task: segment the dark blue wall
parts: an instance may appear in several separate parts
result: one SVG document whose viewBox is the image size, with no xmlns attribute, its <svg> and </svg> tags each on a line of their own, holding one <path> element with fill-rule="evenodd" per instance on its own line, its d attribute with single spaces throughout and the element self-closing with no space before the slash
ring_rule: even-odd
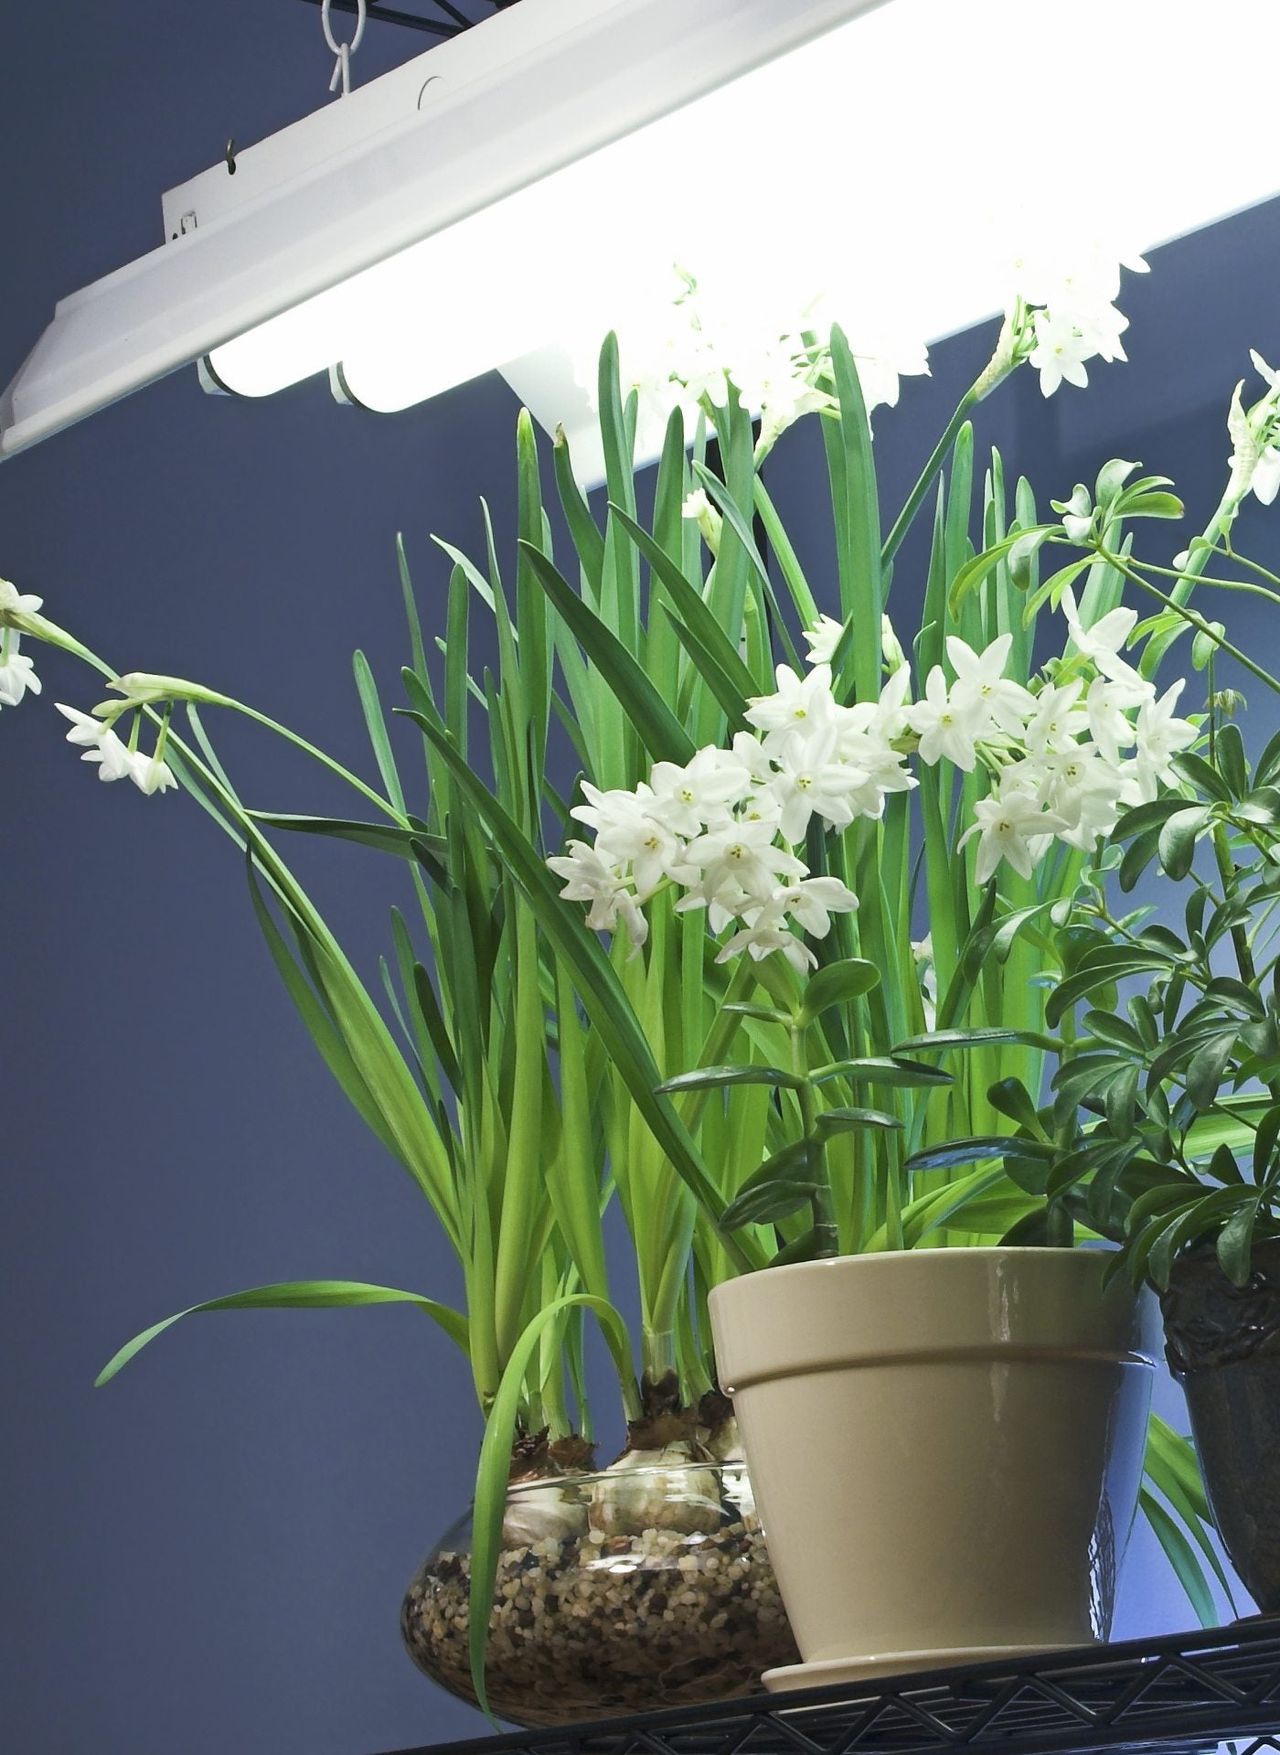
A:
<svg viewBox="0 0 1280 1755">
<path fill-rule="evenodd" d="M 1 717 L 0 991 L 0 1286 L 3 1371 L 3 1691 L 6 1746 L 31 1752 L 285 1751 L 345 1755 L 469 1734 L 480 1722 L 419 1679 L 399 1650 L 395 1613 L 409 1570 L 466 1499 L 478 1430 L 464 1367 L 435 1332 L 407 1311 L 210 1317 L 175 1333 L 104 1393 L 89 1387 L 107 1353 L 144 1323 L 194 1300 L 274 1278 L 335 1274 L 459 1295 L 455 1275 L 419 1197 L 348 1112 L 295 1021 L 252 924 L 237 863 L 189 803 L 98 786 L 62 741 L 51 700 L 96 698 L 72 665 L 48 661 L 45 698 Z M 0 470 L 0 567 L 121 666 L 191 673 L 266 706 L 356 764 L 365 761 L 347 665 L 357 642 L 391 680 L 403 649 L 392 537 L 406 530 L 429 618 L 444 584 L 426 543 L 430 530 L 473 545 L 482 490 L 509 528 L 512 397 L 492 379 L 385 423 L 338 411 L 315 384 L 258 406 L 205 399 L 186 372 Z M 70 0 L 56 8 L 8 8 L 0 85 L 6 175 L 0 182 L 0 374 L 7 378 L 46 321 L 53 300 L 157 241 L 160 189 L 321 102 L 329 69 L 314 12 L 289 0 L 232 0 L 181 9 L 153 0 L 117 7 Z M 1280 213 L 1275 206 L 1168 249 L 1127 293 L 1134 365 L 1101 371 L 1096 392 L 1043 404 L 1029 377 L 981 422 L 1053 494 L 1116 453 L 1175 474 L 1198 514 L 1211 505 L 1225 459 L 1224 401 L 1252 343 L 1280 355 L 1274 296 Z M 889 478 L 904 481 L 989 339 L 963 337 L 936 352 L 933 382 L 906 385 L 901 409 L 877 420 Z M 321 902 L 367 962 L 383 939 L 386 868 L 355 853 L 306 863 Z M 338 802 L 300 762 L 234 726 L 226 750 L 261 805 L 309 810 Z M 1123 1631 L 1176 1627 L 1190 1616 L 1142 1538 L 1124 1592 Z M 777 457 L 775 486 L 799 519 L 814 501 L 813 568 L 823 570 L 810 435 Z M 420 45 L 373 30 L 359 72 L 366 78 Z"/>
</svg>

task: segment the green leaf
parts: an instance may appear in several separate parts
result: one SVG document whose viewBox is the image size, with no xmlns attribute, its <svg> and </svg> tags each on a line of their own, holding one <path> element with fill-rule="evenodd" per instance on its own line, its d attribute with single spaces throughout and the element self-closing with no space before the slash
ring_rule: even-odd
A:
<svg viewBox="0 0 1280 1755">
<path fill-rule="evenodd" d="M 909 1172 L 950 1168 L 964 1164 L 978 1163 L 1012 1154 L 1017 1156 L 1051 1158 L 1054 1150 L 1037 1142 L 1006 1136 L 977 1136 L 923 1149 L 915 1153 L 907 1160 L 906 1167 Z"/>
<path fill-rule="evenodd" d="M 254 821 L 274 829 L 344 840 L 398 856 L 410 861 L 422 862 L 423 855 L 434 861 L 443 873 L 447 858 L 447 844 L 442 837 L 431 835 L 422 827 L 372 823 L 344 819 L 275 813 L 252 810 L 245 813 Z"/>
<path fill-rule="evenodd" d="M 134 1337 L 114 1354 L 95 1380 L 95 1388 L 107 1384 L 149 1343 L 185 1317 L 200 1313 L 238 1309 L 331 1309 L 364 1307 L 397 1303 L 417 1305 L 465 1352 L 469 1345 L 467 1320 L 461 1313 L 420 1294 L 355 1281 L 313 1280 L 267 1285 L 199 1303 L 158 1322 Z"/>
<path fill-rule="evenodd" d="M 1203 1627 L 1208 1628 L 1216 1626 L 1218 1618 L 1213 1599 L 1202 1569 L 1185 1535 L 1162 1505 L 1147 1489 L 1143 1488 L 1140 1495 L 1141 1507 Z"/>
<path fill-rule="evenodd" d="M 891 1051 L 894 1057 L 928 1051 L 963 1051 L 1003 1044 L 1018 1044 L 1044 1049 L 1057 1047 L 1053 1039 L 1037 1032 L 1001 1027 L 970 1029 L 947 1029 L 930 1032 L 909 1038 L 898 1044 Z"/>
<path fill-rule="evenodd" d="M 868 1130 L 901 1131 L 904 1125 L 897 1117 L 880 1111 L 854 1107 L 841 1107 L 828 1110 L 819 1115 L 817 1123 L 819 1133 L 824 1137 L 839 1133 Z"/>
<path fill-rule="evenodd" d="M 1193 806 L 1174 813 L 1165 821 L 1158 838 L 1158 854 L 1161 865 L 1169 877 L 1179 880 L 1187 876 L 1193 863 L 1196 843 L 1200 835 L 1209 825 L 1211 813 L 1205 806 Z"/>
<path fill-rule="evenodd" d="M 558 616 L 588 654 L 620 702 L 652 758 L 686 765 L 697 751 L 691 738 L 629 651 L 592 608 L 573 591 L 549 559 L 531 544 L 523 541 L 519 545 Z"/>
<path fill-rule="evenodd" d="M 866 1057 L 835 1062 L 819 1068 L 810 1074 L 810 1083 L 820 1085 L 839 1078 L 855 1083 L 868 1082 L 891 1087 L 927 1087 L 948 1086 L 954 1083 L 954 1076 L 938 1067 L 896 1056 L 886 1057 Z"/>
<path fill-rule="evenodd" d="M 873 962 L 852 958 L 828 964 L 818 970 L 809 978 L 805 991 L 802 1016 L 807 1022 L 817 1018 L 823 1011 L 868 993 L 879 985 L 881 978 L 880 971 Z"/>
<path fill-rule="evenodd" d="M 778 1067 L 746 1064 L 698 1068 L 675 1076 L 656 1085 L 654 1089 L 663 1094 L 677 1094 L 685 1092 L 746 1085 L 762 1085 L 795 1089 L 802 1088 L 806 1082 L 803 1076 Z"/>
<path fill-rule="evenodd" d="M 581 1293 L 560 1297 L 539 1312 L 521 1333 L 506 1366 L 486 1422 L 477 1473 L 473 1519 L 469 1629 L 469 1647 L 472 1683 L 480 1709 L 491 1717 L 485 1672 L 489 1622 L 499 1561 L 512 1448 L 528 1371 L 545 1333 L 575 1308 L 591 1309 L 621 1354 L 630 1346 L 625 1324 L 613 1306 L 599 1297 Z"/>
<path fill-rule="evenodd" d="M 1193 1056 L 1187 1067 L 1184 1082 L 1188 1093 L 1197 1110 L 1202 1112 L 1208 1109 L 1215 1100 L 1237 1046 L 1237 1030 L 1229 1029 L 1211 1037 Z"/>
<path fill-rule="evenodd" d="M 1232 1283 L 1240 1287 L 1246 1286 L 1252 1271 L 1252 1244 L 1262 1198 L 1256 1191 L 1246 1197 L 1243 1203 L 1224 1225 L 1218 1237 L 1216 1247 L 1217 1258 L 1223 1272 Z"/>
<path fill-rule="evenodd" d="M 447 766 L 458 789 L 486 826 L 501 858 L 530 901 L 543 932 L 570 968 L 580 997 L 611 1063 L 617 1068 L 641 1117 L 705 1214 L 714 1215 L 721 1210 L 722 1198 L 709 1177 L 694 1142 L 672 1106 L 655 1090 L 662 1079 L 646 1037 L 610 961 L 580 916 L 560 899 L 556 881 L 517 824 L 471 770 L 447 732 L 424 713 L 407 714 L 418 723 Z M 725 1240 L 725 1246 L 741 1271 L 764 1264 L 764 1253 L 746 1241 Z"/>
<path fill-rule="evenodd" d="M 1045 1139 L 1044 1130 L 1034 1101 L 1020 1079 L 1006 1078 L 991 1086 L 988 1091 L 988 1101 L 997 1111 L 1013 1121 L 1021 1128 L 1027 1129 L 1033 1137 Z"/>
<path fill-rule="evenodd" d="M 1240 727 L 1231 721 L 1218 727 L 1214 743 L 1214 754 L 1218 769 L 1235 797 L 1242 798 L 1250 791 L 1249 767 Z"/>
<path fill-rule="evenodd" d="M 759 692 L 759 684 L 743 661 L 736 647 L 704 600 L 701 592 L 684 574 L 676 563 L 634 518 L 618 506 L 610 506 L 611 513 L 642 553 L 668 595 L 680 619 L 702 648 L 713 658 L 722 673 L 737 688 L 739 713 L 747 698 Z"/>
</svg>

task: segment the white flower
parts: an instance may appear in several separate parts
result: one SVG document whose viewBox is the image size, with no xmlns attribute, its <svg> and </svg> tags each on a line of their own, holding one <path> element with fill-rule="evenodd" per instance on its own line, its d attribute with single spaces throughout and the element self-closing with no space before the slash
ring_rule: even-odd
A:
<svg viewBox="0 0 1280 1755">
<path fill-rule="evenodd" d="M 1033 323 L 1035 345 L 1029 356 L 1030 364 L 1040 373 L 1040 386 L 1043 396 L 1048 397 L 1065 381 L 1082 389 L 1088 386 L 1088 377 L 1084 364 L 1096 351 L 1090 341 L 1078 328 L 1070 313 L 1055 317 L 1046 310 L 1039 310 L 1034 314 Z"/>
<path fill-rule="evenodd" d="M 857 911 L 859 904 L 857 895 L 838 879 L 830 876 L 803 877 L 775 892 L 774 900 L 810 937 L 825 938 L 830 930 L 831 913 L 847 913 Z"/>
<path fill-rule="evenodd" d="M 631 862 L 636 890 L 642 900 L 652 894 L 680 853 L 683 845 L 655 812 L 653 788 L 643 783 L 633 792 L 620 789 L 605 793 L 588 783 L 582 788 L 590 803 L 572 808 L 571 815 L 597 829 L 596 850 L 618 866 Z"/>
<path fill-rule="evenodd" d="M 804 638 L 809 648 L 809 663 L 830 665 L 844 630 L 844 624 L 835 618 L 821 614 L 813 625 L 804 631 Z"/>
<path fill-rule="evenodd" d="M 1175 756 L 1192 745 L 1199 735 L 1195 725 L 1175 717 L 1174 710 L 1186 680 L 1181 678 L 1159 697 L 1143 704 L 1138 716 L 1134 765 L 1135 776 L 1144 802 L 1155 798 L 1160 783 L 1173 784 L 1178 777 L 1172 763 Z"/>
<path fill-rule="evenodd" d="M 71 722 L 72 728 L 66 735 L 66 741 L 74 745 L 91 748 L 96 747 L 100 742 L 105 730 L 104 726 L 92 716 L 62 703 L 55 703 L 56 710 Z"/>
<path fill-rule="evenodd" d="M 109 783 L 133 777 L 133 753 L 112 729 L 105 729 L 96 749 L 86 750 L 81 760 L 99 762 L 99 780 Z"/>
<path fill-rule="evenodd" d="M 1138 617 L 1135 611 L 1121 607 L 1112 610 L 1087 629 L 1082 624 L 1073 591 L 1069 587 L 1064 591 L 1061 603 L 1071 642 L 1079 653 L 1093 663 L 1104 676 L 1125 688 L 1133 698 L 1125 701 L 1125 705 L 1137 706 L 1154 694 L 1154 687 L 1119 655 L 1137 625 Z"/>
<path fill-rule="evenodd" d="M 922 941 L 912 941 L 911 949 L 920 985 L 922 1008 L 926 1029 L 933 1030 L 936 1025 L 937 1003 L 937 977 L 931 933 L 927 933 Z"/>
<path fill-rule="evenodd" d="M 769 758 L 759 738 L 751 732 L 739 732 L 734 735 L 730 751 L 724 758 L 733 760 L 747 777 L 747 791 L 762 791 L 767 789 L 772 776 L 772 769 Z"/>
<path fill-rule="evenodd" d="M 1250 411 L 1244 409 L 1241 396 L 1243 381 L 1236 386 L 1229 409 L 1227 424 L 1232 443 L 1228 496 L 1239 502 L 1252 490 L 1262 504 L 1272 504 L 1280 491 L 1280 433 L 1275 426 L 1280 395 L 1275 386 L 1275 375 L 1256 354 L 1253 359 L 1270 384 L 1267 395 Z"/>
<path fill-rule="evenodd" d="M 39 694 L 43 686 L 35 673 L 33 659 L 19 652 L 19 635 L 7 630 L 4 642 L 0 649 L 0 706 L 15 707 L 19 705 L 25 693 Z"/>
<path fill-rule="evenodd" d="M 947 654 L 958 679 L 951 695 L 957 706 L 972 701 L 980 704 L 992 724 L 1009 733 L 1020 732 L 1027 718 L 1034 711 L 1035 699 L 1025 687 L 1003 676 L 1012 645 L 1012 633 L 1005 633 L 992 642 L 979 655 L 959 637 L 949 636 L 946 642 Z"/>
<path fill-rule="evenodd" d="M 585 843 L 573 840 L 568 843 L 567 854 L 547 859 L 548 868 L 565 880 L 565 887 L 559 892 L 562 899 L 591 903 L 586 923 L 594 930 L 614 930 L 620 917 L 636 952 L 642 947 L 647 937 L 648 927 L 635 897 L 618 871 Z"/>
<path fill-rule="evenodd" d="M 133 776 L 133 755 L 114 731 L 99 722 L 93 717 L 58 702 L 57 710 L 73 724 L 66 741 L 83 748 L 82 761 L 99 764 L 99 779 L 109 783 Z"/>
<path fill-rule="evenodd" d="M 1079 703 L 1083 686 L 1080 678 L 1064 685 L 1046 685 L 1035 699 L 1035 712 L 1026 725 L 1024 736 L 1025 747 L 1031 756 L 1042 757 L 1074 749 L 1079 734 L 1088 726 L 1088 713 Z"/>
<path fill-rule="evenodd" d="M 148 796 L 174 788 L 177 784 L 176 778 L 167 764 L 157 753 L 149 756 L 139 751 L 130 754 L 130 777 L 142 792 Z"/>
<path fill-rule="evenodd" d="M 1126 789 L 1125 777 L 1116 765 L 1106 760 L 1095 746 L 1086 744 L 1050 757 L 1039 770 L 1039 800 L 1065 824 L 1056 832 L 1059 839 L 1083 851 L 1090 851 L 1115 826 Z"/>
<path fill-rule="evenodd" d="M 975 835 L 980 836 L 976 866 L 976 881 L 981 885 L 990 880 L 1003 859 L 1023 878 L 1030 878 L 1050 838 L 1070 826 L 1062 818 L 1043 809 L 1035 795 L 1019 784 L 1003 782 L 996 792 L 978 801 L 974 807 L 975 821 L 958 843 L 961 848 Z"/>
<path fill-rule="evenodd" d="M 767 785 L 768 763 L 757 741 L 748 734 L 739 734 L 730 753 L 706 745 L 685 766 L 661 761 L 652 768 L 648 815 L 678 836 L 696 836 L 705 826 L 723 817 L 729 808 L 743 800 L 754 786 Z M 747 745 L 754 752 L 755 760 L 747 759 Z"/>
<path fill-rule="evenodd" d="M 0 621 L 12 614 L 37 614 L 43 606 L 43 599 L 35 595 L 19 593 L 16 587 L 8 580 L 0 579 Z"/>
<path fill-rule="evenodd" d="M 764 910 L 754 923 L 738 931 L 721 948 L 716 958 L 718 964 L 725 963 L 745 951 L 755 960 L 759 961 L 776 951 L 780 952 L 798 973 L 805 974 L 818 963 L 816 956 L 787 925 L 784 916 L 778 911 Z"/>
<path fill-rule="evenodd" d="M 723 518 L 712 503 L 704 489 L 699 488 L 692 491 L 683 502 L 682 515 L 685 520 L 697 522 L 703 538 L 712 554 L 718 555 L 723 527 Z"/>
<path fill-rule="evenodd" d="M 1252 478 L 1253 492 L 1261 504 L 1270 505 L 1275 501 L 1280 490 L 1280 446 L 1270 445 L 1262 451 Z"/>
<path fill-rule="evenodd" d="M 763 904 L 772 894 L 780 877 L 806 877 L 808 868 L 793 853 L 775 844 L 775 823 L 767 820 L 759 822 L 742 821 L 700 836 L 687 846 L 682 864 L 672 872 L 690 891 L 677 905 L 678 912 L 706 904 L 713 930 L 719 932 L 728 919 L 752 906 Z"/>
<path fill-rule="evenodd" d="M 1067 508 L 1062 514 L 1062 522 L 1065 534 L 1071 542 L 1081 546 L 1085 543 L 1092 529 L 1094 514 L 1088 489 L 1082 484 L 1077 484 L 1067 504 Z"/>
<path fill-rule="evenodd" d="M 1135 740 L 1135 732 L 1125 710 L 1142 704 L 1154 695 L 1154 688 L 1140 697 L 1124 682 L 1098 677 L 1090 684 L 1086 699 L 1090 735 L 1106 761 L 1116 764 L 1119 760 L 1119 752 L 1132 746 Z"/>
<path fill-rule="evenodd" d="M 976 743 L 990 727 L 990 717 L 980 699 L 972 693 L 954 698 L 949 694 L 945 674 L 940 666 L 934 665 L 926 679 L 924 698 L 910 709 L 910 725 L 919 737 L 920 758 L 931 766 L 946 758 L 967 773 L 976 766 Z"/>
<path fill-rule="evenodd" d="M 779 828 L 784 839 L 794 844 L 802 840 L 815 812 L 830 826 L 843 827 L 852 822 L 855 812 L 849 796 L 858 788 L 864 777 L 836 759 L 836 728 L 833 718 L 814 730 L 786 734 L 772 754 L 777 770 L 770 784 L 770 791 L 780 807 Z"/>
<path fill-rule="evenodd" d="M 1250 349 L 1250 359 L 1259 375 L 1265 380 L 1272 391 L 1280 393 L 1280 372 L 1270 367 L 1257 350 Z"/>
<path fill-rule="evenodd" d="M 776 668 L 777 691 L 774 695 L 750 698 L 744 716 L 748 722 L 765 733 L 764 748 L 770 753 L 779 736 L 820 727 L 833 717 L 834 701 L 831 689 L 831 672 L 828 664 L 818 664 L 802 679 L 785 663 Z"/>
</svg>

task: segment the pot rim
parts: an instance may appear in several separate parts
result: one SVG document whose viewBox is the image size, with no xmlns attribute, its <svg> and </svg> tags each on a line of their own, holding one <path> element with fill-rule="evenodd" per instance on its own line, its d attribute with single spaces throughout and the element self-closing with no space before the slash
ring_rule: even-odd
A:
<svg viewBox="0 0 1280 1755">
<path fill-rule="evenodd" d="M 1113 1257 L 1121 1253 L 1116 1245 L 1105 1244 L 1070 1246 L 998 1245 L 974 1245 L 877 1251 L 860 1254 L 846 1254 L 809 1261 L 769 1266 L 742 1274 L 711 1289 L 710 1296 L 713 1300 L 727 1289 L 744 1285 L 762 1278 L 856 1266 L 860 1269 L 878 1263 L 901 1263 L 907 1260 L 971 1258 L 975 1257 L 1024 1258 L 1082 1258 Z"/>
</svg>

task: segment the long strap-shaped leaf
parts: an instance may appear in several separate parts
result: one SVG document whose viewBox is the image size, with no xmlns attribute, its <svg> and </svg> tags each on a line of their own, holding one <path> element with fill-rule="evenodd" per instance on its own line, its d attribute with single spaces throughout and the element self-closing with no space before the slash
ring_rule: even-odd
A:
<svg viewBox="0 0 1280 1755">
<path fill-rule="evenodd" d="M 487 1420 L 479 1459 L 474 1507 L 469 1616 L 469 1642 L 472 1682 L 479 1706 L 492 1719 L 485 1674 L 488 1627 L 498 1565 L 512 1446 L 527 1373 L 546 1329 L 564 1319 L 575 1308 L 592 1309 L 619 1354 L 627 1349 L 628 1337 L 624 1322 L 610 1303 L 588 1294 L 576 1293 L 555 1300 L 536 1315 L 522 1333 L 511 1354 Z"/>
<path fill-rule="evenodd" d="M 420 1294 L 361 1282 L 333 1280 L 314 1280 L 272 1284 L 206 1301 L 169 1316 L 138 1334 L 115 1353 L 94 1382 L 98 1388 L 112 1380 L 144 1347 L 183 1318 L 198 1313 L 238 1309 L 333 1309 L 404 1303 L 419 1306 L 465 1353 L 469 1346 L 467 1319 L 459 1312 Z"/>
<path fill-rule="evenodd" d="M 674 1166 L 706 1212 L 717 1215 L 722 1204 L 694 1144 L 669 1101 L 656 1092 L 662 1077 L 643 1032 L 604 951 L 577 913 L 560 899 L 554 878 L 512 819 L 465 763 L 449 736 L 425 716 L 411 711 L 407 715 L 416 721 L 447 763 L 459 789 L 484 820 L 500 854 L 529 898 L 541 928 L 573 972 L 581 999 L 609 1055 L 626 1082 L 633 1101 Z M 736 1240 L 726 1241 L 741 1271 L 764 1265 L 764 1254 Z"/>
<path fill-rule="evenodd" d="M 696 752 L 693 741 L 626 647 L 574 591 L 544 554 L 523 541 L 520 545 L 555 610 L 606 678 L 653 759 L 687 763 Z"/>
</svg>

